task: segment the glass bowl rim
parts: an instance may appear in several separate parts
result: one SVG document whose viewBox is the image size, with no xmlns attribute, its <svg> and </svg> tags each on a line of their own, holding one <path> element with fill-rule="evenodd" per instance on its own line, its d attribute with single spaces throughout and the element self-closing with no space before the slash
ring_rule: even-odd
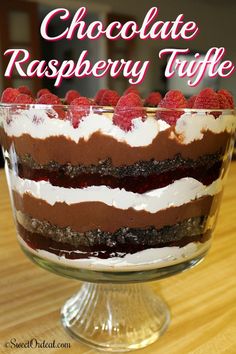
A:
<svg viewBox="0 0 236 354">
<path fill-rule="evenodd" d="M 41 104 L 35 103 L 31 104 L 19 103 L 0 103 L 0 108 L 16 109 L 20 109 L 24 110 L 31 109 L 45 110 L 56 109 L 62 109 L 66 111 L 72 109 L 78 111 L 81 109 L 89 108 L 91 110 L 98 112 L 111 113 L 115 113 L 115 106 L 107 106 L 91 105 L 87 106 L 83 105 L 77 106 L 77 105 L 55 104 Z M 132 109 L 133 110 L 138 111 L 141 109 L 143 109 L 145 113 L 153 114 L 157 112 L 172 112 L 195 113 L 208 113 L 217 112 L 227 114 L 231 114 L 236 115 L 236 108 L 218 109 L 214 108 L 210 109 L 188 108 L 174 108 L 154 107 L 150 107 L 142 106 L 144 107 L 130 106 L 123 107 L 119 107 L 119 110 L 124 111 Z"/>
</svg>

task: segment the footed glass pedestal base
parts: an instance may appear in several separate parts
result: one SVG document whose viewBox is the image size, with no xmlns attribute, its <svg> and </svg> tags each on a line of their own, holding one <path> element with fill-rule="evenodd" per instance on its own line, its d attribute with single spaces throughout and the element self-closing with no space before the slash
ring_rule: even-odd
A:
<svg viewBox="0 0 236 354">
<path fill-rule="evenodd" d="M 75 268 L 67 265 L 54 262 L 38 256 L 36 251 L 31 251 L 21 244 L 21 246 L 26 255 L 36 264 L 54 273 L 83 281 L 79 291 L 71 298 L 66 302 L 61 311 L 61 320 L 65 329 L 74 339 L 97 349 L 109 352 L 125 352 L 145 347 L 154 342 L 162 335 L 169 325 L 170 319 L 170 314 L 167 305 L 152 290 L 145 282 L 162 279 L 179 273 L 193 267 L 202 261 L 210 245 L 210 241 L 205 243 L 198 253 L 178 263 L 173 262 L 165 267 L 147 270 L 124 272 L 107 272 Z"/>
<path fill-rule="evenodd" d="M 73 338 L 97 349 L 112 352 L 123 352 L 142 348 L 152 343 L 160 337 L 167 328 L 170 321 L 170 314 L 167 306 L 147 285 L 139 284 L 105 284 L 83 283 L 78 293 L 68 300 L 63 307 L 61 311 L 61 318 L 63 326 L 66 330 Z"/>
</svg>

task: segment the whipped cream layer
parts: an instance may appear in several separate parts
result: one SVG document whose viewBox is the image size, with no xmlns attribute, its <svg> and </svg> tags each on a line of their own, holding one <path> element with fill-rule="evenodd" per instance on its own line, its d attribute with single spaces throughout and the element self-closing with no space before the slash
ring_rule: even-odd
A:
<svg viewBox="0 0 236 354">
<path fill-rule="evenodd" d="M 95 270 L 96 271 L 140 271 L 164 267 L 186 261 L 205 253 L 210 248 L 210 240 L 204 243 L 196 242 L 192 242 L 183 247 L 174 247 L 152 248 L 132 254 L 126 254 L 123 258 L 121 253 L 120 257 L 114 257 L 106 259 L 102 259 L 97 257 L 92 257 L 85 259 L 78 259 L 74 260 L 68 259 L 63 256 L 58 256 L 50 252 L 42 250 L 35 250 L 28 246 L 19 234 L 18 239 L 21 245 L 29 252 L 37 256 L 52 262 L 63 265 L 75 268 Z"/>
<path fill-rule="evenodd" d="M 222 182 L 221 177 L 208 186 L 205 185 L 193 178 L 188 177 L 180 179 L 165 187 L 156 189 L 142 194 L 132 192 L 117 188 L 112 189 L 106 186 L 94 186 L 83 188 L 67 188 L 54 186 L 46 181 L 40 181 L 36 182 L 31 180 L 23 179 L 10 172 L 10 177 L 12 189 L 17 192 L 22 196 L 27 193 L 38 199 L 42 199 L 52 206 L 58 202 L 63 202 L 69 205 L 85 202 L 101 202 L 109 206 L 124 210 L 131 208 L 138 210 L 143 210 L 152 213 L 171 207 L 177 207 L 204 196 L 213 196 L 222 191 Z"/>
<path fill-rule="evenodd" d="M 18 137 L 24 134 L 29 134 L 32 138 L 45 139 L 54 136 L 63 136 L 78 143 L 80 139 L 88 140 L 93 133 L 100 132 L 101 134 L 113 137 L 118 141 L 125 142 L 131 146 L 145 146 L 150 144 L 159 132 L 169 128 L 169 126 L 166 122 L 152 118 L 143 121 L 142 118 L 136 117 L 133 121 L 134 128 L 130 131 L 126 132 L 117 126 L 113 124 L 111 117 L 107 114 L 96 114 L 91 111 L 89 115 L 83 118 L 80 123 L 78 128 L 73 127 L 70 120 L 62 120 L 57 118 L 57 113 L 52 110 L 35 109 L 31 109 L 11 112 L 11 122 L 9 123 L 4 122 L 4 129 L 8 136 L 13 136 Z M 56 118 L 49 118 L 48 114 L 52 117 Z"/>
<path fill-rule="evenodd" d="M 8 136 L 20 137 L 24 134 L 29 134 L 32 138 L 43 139 L 58 136 L 63 136 L 77 143 L 83 138 L 86 142 L 95 132 L 99 132 L 103 135 L 112 137 L 119 142 L 124 142 L 133 147 L 146 146 L 150 145 L 157 135 L 162 131 L 167 130 L 171 126 L 164 121 L 155 119 L 152 114 L 144 121 L 139 117 L 133 119 L 133 126 L 132 130 L 127 132 L 112 123 L 111 113 L 96 114 L 91 110 L 89 115 L 83 118 L 78 128 L 73 128 L 70 120 L 66 120 L 58 119 L 58 114 L 53 110 L 37 108 L 29 108 L 31 109 L 14 111 L 9 112 L 11 118 L 7 123 L 7 118 L 3 122 L 3 128 Z M 236 124 L 236 118 L 232 115 L 222 115 L 216 119 L 213 115 L 204 113 L 194 113 L 184 113 L 177 122 L 175 129 L 171 134 L 171 139 L 176 139 L 183 144 L 188 144 L 195 140 L 201 140 L 204 132 L 209 131 L 216 133 L 234 131 Z"/>
<path fill-rule="evenodd" d="M 203 136 L 206 131 L 210 131 L 216 134 L 226 131 L 229 133 L 234 131 L 236 127 L 236 117 L 233 115 L 220 115 L 217 119 L 212 115 L 204 113 L 185 113 L 178 119 L 176 125 L 175 130 L 176 134 L 181 135 L 185 144 L 189 144 L 195 140 L 199 140 L 203 138 Z"/>
</svg>

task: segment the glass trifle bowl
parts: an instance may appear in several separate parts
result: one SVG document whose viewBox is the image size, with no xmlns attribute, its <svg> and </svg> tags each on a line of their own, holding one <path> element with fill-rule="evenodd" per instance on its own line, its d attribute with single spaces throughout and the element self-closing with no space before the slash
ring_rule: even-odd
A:
<svg viewBox="0 0 236 354">
<path fill-rule="evenodd" d="M 173 275 L 192 267 L 202 260 L 210 246 L 234 143 L 233 139 L 236 119 L 234 109 L 176 109 L 143 107 L 129 104 L 118 107 L 109 107 L 92 105 L 65 105 L 1 103 L 0 139 L 3 149 L 6 173 L 9 186 L 18 240 L 24 252 L 34 263 L 57 274 L 83 281 L 77 294 L 67 301 L 61 311 L 62 324 L 73 337 L 100 350 L 117 351 L 126 351 L 143 347 L 155 341 L 167 328 L 170 318 L 168 308 L 161 299 L 142 283 Z"/>
</svg>

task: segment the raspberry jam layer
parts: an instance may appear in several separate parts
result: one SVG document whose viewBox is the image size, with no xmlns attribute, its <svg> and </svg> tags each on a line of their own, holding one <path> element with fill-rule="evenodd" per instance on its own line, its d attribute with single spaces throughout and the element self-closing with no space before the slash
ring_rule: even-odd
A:
<svg viewBox="0 0 236 354">
<path fill-rule="evenodd" d="M 27 244 L 31 248 L 35 250 L 44 250 L 59 256 L 63 256 L 69 259 L 76 259 L 92 257 L 97 257 L 104 259 L 115 257 L 123 257 L 127 254 L 133 254 L 147 249 L 154 248 L 171 247 L 175 246 L 182 247 L 192 242 L 205 242 L 209 239 L 211 235 L 209 231 L 204 231 L 206 221 L 206 217 L 197 217 L 188 219 L 178 224 L 164 227 L 158 230 L 152 227 L 144 229 L 133 229 L 121 228 L 112 234 L 104 233 L 98 230 L 94 230 L 90 231 L 85 234 L 77 234 L 70 237 L 64 237 L 63 230 L 51 225 L 51 232 L 46 224 L 44 225 L 36 220 L 32 221 L 31 231 L 29 231 L 19 223 L 17 223 L 18 233 Z M 37 228 L 37 233 L 32 231 L 37 222 L 41 229 Z"/>
</svg>

